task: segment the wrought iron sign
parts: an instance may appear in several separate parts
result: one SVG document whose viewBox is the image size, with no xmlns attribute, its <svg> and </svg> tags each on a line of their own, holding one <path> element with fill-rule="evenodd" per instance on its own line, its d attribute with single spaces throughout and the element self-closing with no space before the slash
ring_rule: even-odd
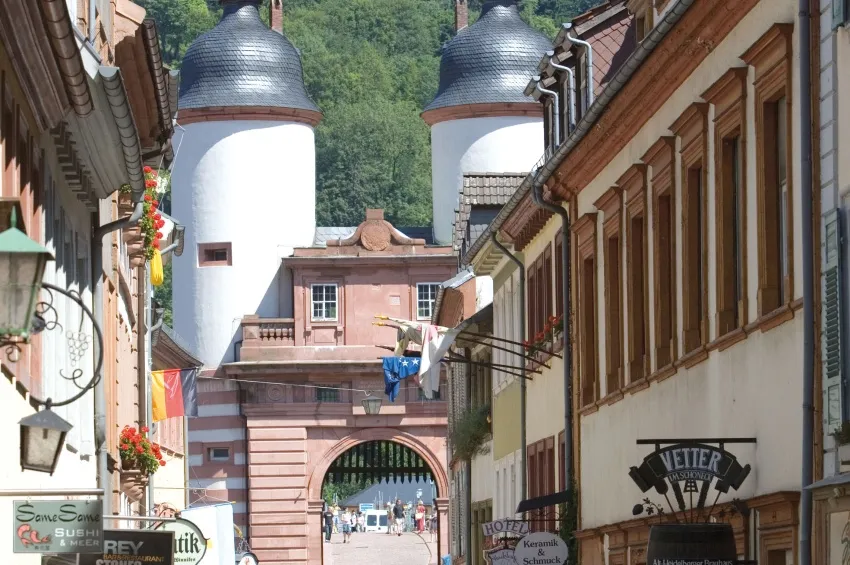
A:
<svg viewBox="0 0 850 565">
<path fill-rule="evenodd" d="M 671 511 L 675 514 L 676 509 L 683 512 L 688 508 L 700 510 L 705 508 L 712 484 L 716 493 L 712 505 L 712 510 L 721 495 L 729 492 L 730 488 L 737 491 L 751 472 L 751 465 L 740 465 L 735 455 L 725 450 L 725 444 L 757 443 L 754 438 L 714 438 L 708 439 L 656 440 L 637 440 L 638 445 L 655 445 L 655 450 L 646 456 L 639 467 L 632 466 L 628 474 L 644 494 L 652 488 L 666 499 Z M 646 506 L 647 498 L 644 503 L 635 506 L 635 514 L 641 513 Z M 676 502 L 675 508 L 668 494 L 671 489 Z M 686 504 L 686 494 L 690 504 Z M 698 498 L 694 505 L 694 495 Z"/>
</svg>

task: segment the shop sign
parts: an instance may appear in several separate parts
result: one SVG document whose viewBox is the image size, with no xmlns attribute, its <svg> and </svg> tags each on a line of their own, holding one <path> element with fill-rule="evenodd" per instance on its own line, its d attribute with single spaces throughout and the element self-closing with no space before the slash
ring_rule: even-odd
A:
<svg viewBox="0 0 850 565">
<path fill-rule="evenodd" d="M 102 519 L 102 501 L 98 500 L 83 501 L 53 500 L 13 501 L 13 553 L 46 553 L 57 554 L 100 553 L 102 549 L 103 534 Z"/>
<path fill-rule="evenodd" d="M 522 536 L 528 534 L 528 522 L 506 518 L 483 524 L 482 526 L 483 535 L 488 537 L 504 533 L 516 534 Z"/>
<path fill-rule="evenodd" d="M 545 532 L 540 532 L 527 535 L 518 541 L 515 551 L 515 559 L 518 565 L 562 565 L 566 562 L 568 555 L 568 547 L 564 540 L 554 534 Z"/>
<path fill-rule="evenodd" d="M 491 565 L 517 565 L 517 563 L 514 548 L 505 548 L 500 548 L 484 551 L 485 560 Z"/>
<path fill-rule="evenodd" d="M 734 455 L 723 448 L 721 442 L 719 447 L 695 441 L 686 441 L 663 447 L 657 444 L 654 452 L 645 457 L 640 467 L 632 466 L 628 474 L 644 493 L 654 487 L 657 493 L 663 495 L 668 492 L 668 485 L 672 487 L 680 508 L 684 510 L 684 500 L 682 493 L 700 493 L 699 508 L 703 507 L 709 487 L 713 482 L 718 493 L 727 493 L 730 488 L 738 490 L 751 471 L 750 465 L 742 466 Z M 638 443 L 648 443 L 655 440 L 642 440 Z M 684 483 L 684 492 L 679 483 Z M 698 483 L 702 483 L 702 488 L 698 488 Z"/>
<path fill-rule="evenodd" d="M 169 531 L 174 533 L 174 563 L 178 565 L 196 565 L 201 562 L 207 550 L 208 541 L 203 535 L 197 525 L 190 521 L 177 517 L 174 521 L 162 522 L 155 529 L 159 531 Z"/>
<path fill-rule="evenodd" d="M 174 541 L 174 532 L 143 530 L 104 530 L 103 552 L 96 555 L 80 555 L 78 559 L 78 565 L 174 565 L 173 551 Z"/>
</svg>

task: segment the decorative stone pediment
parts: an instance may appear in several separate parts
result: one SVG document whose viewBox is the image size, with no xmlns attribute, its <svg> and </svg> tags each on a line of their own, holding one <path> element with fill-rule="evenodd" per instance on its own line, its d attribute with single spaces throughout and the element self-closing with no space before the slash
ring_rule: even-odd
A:
<svg viewBox="0 0 850 565">
<path fill-rule="evenodd" d="M 408 238 L 391 224 L 384 219 L 384 211 L 380 209 L 367 209 L 365 221 L 359 225 L 354 234 L 345 239 L 328 240 L 326 243 L 327 247 L 360 247 L 366 250 L 376 252 L 385 251 L 392 246 L 425 246 L 425 240 Z"/>
</svg>

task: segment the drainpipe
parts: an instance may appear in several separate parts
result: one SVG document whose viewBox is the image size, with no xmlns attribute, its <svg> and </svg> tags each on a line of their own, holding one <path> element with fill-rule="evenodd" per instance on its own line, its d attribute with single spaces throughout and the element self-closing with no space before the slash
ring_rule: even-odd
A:
<svg viewBox="0 0 850 565">
<path fill-rule="evenodd" d="M 96 33 L 96 0 L 89 0 L 88 29 L 88 37 L 89 43 L 93 46 L 95 45 Z"/>
<path fill-rule="evenodd" d="M 566 97 L 565 103 L 567 107 L 568 117 L 564 138 L 568 137 L 575 127 L 575 75 L 573 69 L 567 66 L 562 65 L 557 62 L 554 51 L 548 51 L 549 63 L 554 68 L 566 72 L 568 77 Z"/>
<path fill-rule="evenodd" d="M 571 344 L 569 340 L 570 332 L 570 269 L 569 265 L 570 225 L 569 215 L 562 206 L 552 204 L 544 200 L 542 194 L 542 184 L 535 182 L 532 187 L 532 199 L 535 205 L 560 216 L 562 224 L 562 276 L 563 310 L 562 314 L 564 347 L 563 351 L 564 407 L 564 426 L 565 430 L 564 445 L 564 470 L 565 484 L 561 487 L 567 491 L 567 485 L 572 485 L 573 449 L 572 395 Z"/>
<path fill-rule="evenodd" d="M 814 435 L 814 331 L 814 270 L 812 161 L 811 58 L 810 0 L 799 0 L 799 50 L 801 145 L 802 254 L 803 260 L 803 383 L 802 475 L 800 544 L 801 565 L 812 565 L 812 491 L 807 488 L 813 481 Z"/>
<path fill-rule="evenodd" d="M 572 27 L 572 23 L 564 23 L 563 27 L 566 32 L 567 39 L 572 43 L 586 47 L 587 55 L 586 75 L 587 87 L 587 98 L 585 106 L 585 110 L 593 104 L 594 100 L 593 63 L 593 49 L 590 43 L 579 38 L 571 35 L 570 31 Z"/>
<path fill-rule="evenodd" d="M 541 85 L 541 76 L 536 76 L 532 78 L 536 83 L 536 90 L 541 93 L 553 97 L 554 102 L 553 123 L 553 138 L 552 151 L 560 145 L 560 113 L 559 96 L 557 92 L 558 91 L 545 89 Z"/>
<path fill-rule="evenodd" d="M 137 202 L 132 214 L 128 217 L 111 222 L 94 229 L 92 241 L 93 314 L 95 323 L 103 328 L 104 322 L 103 285 L 103 238 L 108 234 L 138 222 L 143 213 L 143 202 Z M 94 399 L 95 409 L 94 422 L 97 447 L 98 472 L 99 482 L 98 487 L 103 490 L 103 515 L 112 515 L 112 492 L 111 477 L 108 464 L 108 446 L 106 446 L 106 415 L 107 411 L 106 384 L 102 375 L 98 379 L 94 389 Z M 98 224 L 98 215 L 94 214 L 95 219 L 94 224 Z"/>
<path fill-rule="evenodd" d="M 520 421 L 520 439 L 522 447 L 521 452 L 521 486 L 520 501 L 525 500 L 527 496 L 527 424 L 526 420 L 527 402 L 526 362 L 523 358 L 520 365 Z M 518 267 L 519 273 L 520 313 L 519 317 L 521 338 L 526 339 L 526 301 L 525 290 L 526 276 L 524 264 L 518 257 L 510 252 L 502 243 L 498 241 L 495 230 L 491 235 L 491 240 L 496 247 Z"/>
</svg>

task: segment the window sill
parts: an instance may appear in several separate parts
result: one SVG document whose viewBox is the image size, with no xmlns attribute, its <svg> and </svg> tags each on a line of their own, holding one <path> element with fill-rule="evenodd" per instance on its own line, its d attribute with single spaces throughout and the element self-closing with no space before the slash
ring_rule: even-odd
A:
<svg viewBox="0 0 850 565">
<path fill-rule="evenodd" d="M 705 360 L 708 358 L 708 351 L 704 345 L 701 345 L 696 348 L 682 357 L 674 363 L 674 367 L 678 368 L 680 367 L 688 369 Z"/>
<path fill-rule="evenodd" d="M 749 334 L 757 330 L 765 332 L 777 327 L 783 323 L 790 320 L 794 317 L 794 311 L 802 306 L 802 299 L 789 304 L 785 304 L 774 310 L 763 315 L 752 323 L 745 326 L 744 331 Z"/>
<path fill-rule="evenodd" d="M 648 382 L 660 382 L 672 376 L 676 373 L 678 369 L 676 363 L 674 362 L 657 370 L 648 377 Z"/>
<path fill-rule="evenodd" d="M 578 414 L 581 416 L 586 416 L 598 411 L 600 407 L 595 402 L 587 405 L 583 407 L 578 410 Z"/>
<path fill-rule="evenodd" d="M 723 351 L 744 340 L 747 338 L 748 334 L 745 328 L 736 328 L 721 336 L 708 344 L 707 349 L 709 351 Z"/>
<path fill-rule="evenodd" d="M 595 403 L 598 408 L 615 403 L 625 397 L 622 388 L 607 395 Z"/>
<path fill-rule="evenodd" d="M 643 377 L 634 381 L 633 381 L 624 387 L 623 390 L 625 393 L 632 394 L 645 389 L 649 387 L 649 381 L 647 377 Z"/>
</svg>

